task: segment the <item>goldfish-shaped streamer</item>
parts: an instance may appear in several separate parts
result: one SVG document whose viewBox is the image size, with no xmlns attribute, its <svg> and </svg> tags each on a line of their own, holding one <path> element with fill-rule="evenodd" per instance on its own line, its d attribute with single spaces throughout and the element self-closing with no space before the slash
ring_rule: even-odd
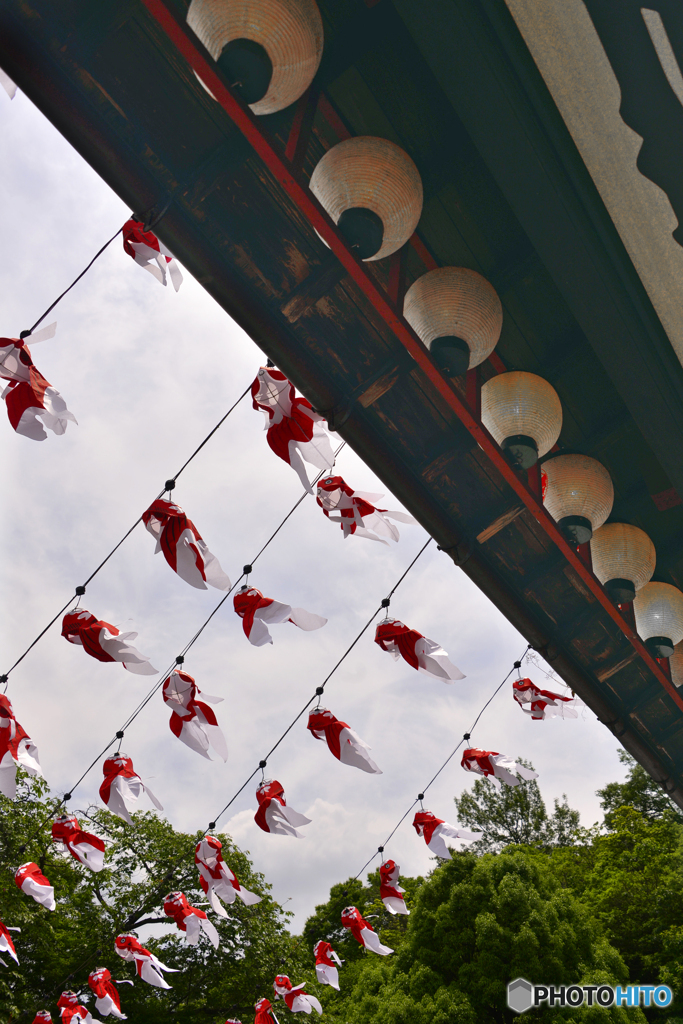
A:
<svg viewBox="0 0 683 1024">
<path fill-rule="evenodd" d="M 93 1019 L 91 1014 L 85 1006 L 79 1004 L 79 998 L 77 994 L 70 990 L 63 991 L 57 1003 L 60 1012 L 61 1024 L 93 1024 Z"/>
<path fill-rule="evenodd" d="M 372 927 L 363 917 L 358 909 L 354 906 L 350 906 L 343 909 L 341 915 L 341 922 L 344 927 L 350 930 L 354 938 L 367 949 L 380 955 L 388 955 L 394 952 L 391 948 L 381 944 L 379 937 Z"/>
<path fill-rule="evenodd" d="M 302 834 L 297 831 L 296 826 L 302 826 L 308 824 L 312 820 L 287 805 L 282 785 L 276 780 L 264 780 L 257 789 L 256 794 L 259 806 L 254 818 L 255 822 L 263 831 L 275 834 L 286 835 L 303 838 Z"/>
<path fill-rule="evenodd" d="M 331 521 L 340 523 L 345 538 L 352 535 L 386 543 L 385 537 L 397 542 L 399 538 L 399 530 L 388 520 L 392 519 L 409 524 L 416 524 L 416 520 L 405 513 L 376 508 L 372 502 L 379 500 L 383 495 L 355 491 L 347 485 L 341 476 L 330 476 L 321 480 L 317 486 L 317 502 L 325 514 Z M 330 515 L 337 511 L 339 515 Z"/>
<path fill-rule="evenodd" d="M 254 1008 L 256 1012 L 255 1020 L 254 1024 L 273 1024 L 273 1021 L 278 1022 L 272 1010 L 272 1006 L 270 1002 L 267 998 L 263 997 L 256 1001 Z"/>
<path fill-rule="evenodd" d="M 217 559 L 210 551 L 193 523 L 179 506 L 170 501 L 158 499 L 141 515 L 146 528 L 157 540 L 155 554 L 163 551 L 164 557 L 171 568 L 186 582 L 197 589 L 207 589 L 207 584 L 222 591 L 230 590 L 231 584 L 230 579 L 222 569 Z"/>
<path fill-rule="evenodd" d="M 19 867 L 15 873 L 15 883 L 22 891 L 48 910 L 54 911 L 56 906 L 54 895 L 54 889 L 35 862 L 27 862 Z"/>
<path fill-rule="evenodd" d="M 400 873 L 399 865 L 390 859 L 380 865 L 380 896 L 387 910 L 392 914 L 408 915 L 409 911 L 406 906 L 403 894 L 405 890 L 398 884 Z"/>
<path fill-rule="evenodd" d="M 122 959 L 134 963 L 137 975 L 146 982 L 154 986 L 166 989 L 170 988 L 163 976 L 162 972 L 170 972 L 177 973 L 177 970 L 166 966 L 150 951 L 142 946 L 135 935 L 129 933 L 124 933 L 115 938 L 115 950 Z"/>
<path fill-rule="evenodd" d="M 214 836 L 206 835 L 195 847 L 195 862 L 199 868 L 201 886 L 206 895 L 213 910 L 222 917 L 228 916 L 220 901 L 221 900 L 230 906 L 238 895 L 243 903 L 248 906 L 261 902 L 261 897 L 245 889 L 223 859 L 221 842 Z"/>
<path fill-rule="evenodd" d="M 0 338 L 0 378 L 9 381 L 1 396 L 5 401 L 10 422 L 16 432 L 35 440 L 43 440 L 47 438 L 46 427 L 58 435 L 64 434 L 69 421 L 76 423 L 75 417 L 68 409 L 62 396 L 34 366 L 31 353 L 24 339 L 10 338 Z M 33 344 L 52 338 L 57 330 L 56 323 L 28 336 Z"/>
<path fill-rule="evenodd" d="M 104 857 L 105 845 L 102 839 L 81 829 L 78 819 L 73 816 L 63 815 L 55 820 L 51 829 L 53 841 L 62 844 L 64 848 L 70 852 L 72 857 L 95 872 L 101 871 L 104 866 Z"/>
<path fill-rule="evenodd" d="M 376 629 L 375 642 L 385 651 L 391 654 L 395 660 L 402 658 L 413 668 L 443 682 L 448 683 L 465 678 L 459 668 L 450 662 L 447 652 L 436 643 L 396 619 L 388 619 L 379 623 Z"/>
<path fill-rule="evenodd" d="M 447 822 L 437 818 L 432 812 L 423 810 L 416 813 L 414 818 L 413 825 L 418 835 L 423 838 L 431 852 L 443 859 L 452 859 L 445 839 L 460 839 L 469 841 L 481 839 L 483 832 L 472 832 L 468 830 L 454 827 Z"/>
<path fill-rule="evenodd" d="M 322 1006 L 317 998 L 308 994 L 304 991 L 304 982 L 297 986 L 293 986 L 289 978 L 284 975 L 278 975 L 273 984 L 276 999 L 282 998 L 291 1012 L 304 1012 L 310 1015 L 313 1009 L 322 1015 Z"/>
<path fill-rule="evenodd" d="M 184 893 L 177 891 L 168 894 L 164 900 L 164 913 L 173 919 L 178 929 L 184 932 L 187 945 L 198 945 L 200 933 L 203 930 L 215 948 L 219 946 L 219 935 L 214 925 L 208 918 L 205 912 L 190 905 Z"/>
<path fill-rule="evenodd" d="M 338 967 L 341 967 L 343 962 L 332 948 L 330 943 L 320 939 L 313 947 L 313 951 L 315 958 L 315 965 L 317 980 L 322 984 L 329 985 L 339 991 L 339 980 Z"/>
<path fill-rule="evenodd" d="M 52 1018 L 50 1012 L 46 1010 L 41 1010 L 36 1013 L 32 1024 L 52 1024 Z"/>
<path fill-rule="evenodd" d="M 296 471 L 305 489 L 313 493 L 303 461 L 307 462 L 324 471 L 334 466 L 335 458 L 329 437 L 323 425 L 325 419 L 313 410 L 309 402 L 305 398 L 295 396 L 295 389 L 285 375 L 273 368 L 261 367 L 252 385 L 253 408 L 263 412 L 266 420 L 267 440 L 272 451 Z"/>
<path fill-rule="evenodd" d="M 95 1005 L 98 1012 L 105 1016 L 111 1015 L 122 1020 L 127 1019 L 126 1015 L 121 1012 L 120 997 L 108 968 L 100 967 L 90 973 L 88 980 L 89 986 L 95 996 Z M 133 985 L 132 981 L 126 979 L 122 981 L 118 981 L 117 985 L 123 983 Z"/>
<path fill-rule="evenodd" d="M 234 598 L 234 610 L 242 618 L 244 631 L 251 644 L 258 647 L 273 642 L 267 624 L 290 622 L 306 631 L 316 630 L 327 624 L 327 619 L 303 609 L 289 606 L 265 597 L 254 587 L 242 586 Z"/>
<path fill-rule="evenodd" d="M 316 739 L 327 742 L 328 748 L 337 759 L 344 763 L 373 774 L 383 773 L 369 755 L 369 746 L 344 722 L 337 719 L 329 710 L 318 707 L 309 712 L 307 728 Z"/>
<path fill-rule="evenodd" d="M 519 785 L 518 773 L 526 781 L 539 777 L 537 773 L 515 762 L 507 755 L 492 751 L 488 751 L 477 748 L 468 748 L 463 753 L 461 765 L 465 770 L 487 777 L 498 789 L 501 785 L 501 781 L 512 787 Z"/>
<path fill-rule="evenodd" d="M 223 698 L 209 695 L 199 690 L 193 677 L 183 671 L 175 669 L 163 684 L 163 699 L 173 712 L 169 723 L 172 733 L 189 747 L 210 760 L 209 751 L 210 746 L 223 761 L 228 761 L 228 752 L 227 745 L 214 713 L 203 701 L 197 699 L 200 694 L 213 704 L 222 702 Z"/>
<path fill-rule="evenodd" d="M 142 675 L 150 675 L 157 674 L 157 670 L 151 665 L 148 657 L 142 654 L 129 644 L 128 640 L 133 640 L 138 636 L 137 632 L 120 633 L 116 627 L 105 621 L 96 619 L 93 614 L 82 608 L 75 608 L 64 616 L 61 635 L 72 644 L 81 645 L 88 655 L 102 662 L 119 662 L 131 673 Z"/>
<path fill-rule="evenodd" d="M 22 930 L 18 927 L 7 926 L 0 920 L 0 954 L 5 953 L 9 954 L 18 965 L 19 961 L 10 931 L 19 932 Z M 0 963 L 7 967 L 7 962 L 0 957 Z"/>
<path fill-rule="evenodd" d="M 43 775 L 38 759 L 38 751 L 32 740 L 15 718 L 10 700 L 3 693 L 0 697 L 0 792 L 12 800 L 16 795 L 16 766 L 20 765 L 32 775 Z"/>
<path fill-rule="evenodd" d="M 134 770 L 132 759 L 122 752 L 118 752 L 105 760 L 103 767 L 104 779 L 99 791 L 101 799 L 111 812 L 124 819 L 127 823 L 132 825 L 132 821 L 127 804 L 138 800 L 144 792 L 158 810 L 163 810 L 162 806 L 150 789 L 144 783 Z"/>
<path fill-rule="evenodd" d="M 513 697 L 525 713 L 529 715 L 535 720 L 542 720 L 556 717 L 576 719 L 579 713 L 576 709 L 580 702 L 575 699 L 557 694 L 551 691 L 539 689 L 528 677 L 513 682 Z"/>
<path fill-rule="evenodd" d="M 167 283 L 167 271 L 176 292 L 178 291 L 183 279 L 182 274 L 175 260 L 167 249 L 151 230 L 145 231 L 142 223 L 133 219 L 129 219 L 122 228 L 123 245 L 124 251 L 146 270 L 152 274 L 164 287 Z"/>
</svg>

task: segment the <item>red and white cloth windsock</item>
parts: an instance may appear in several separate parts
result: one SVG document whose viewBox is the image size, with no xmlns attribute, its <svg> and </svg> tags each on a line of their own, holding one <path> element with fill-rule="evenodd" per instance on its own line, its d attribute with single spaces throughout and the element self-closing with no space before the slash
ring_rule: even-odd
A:
<svg viewBox="0 0 683 1024">
<path fill-rule="evenodd" d="M 258 589 L 244 585 L 234 597 L 234 610 L 242 618 L 244 632 L 252 645 L 259 647 L 273 642 L 267 625 L 290 622 L 306 631 L 317 630 L 326 624 L 328 619 L 300 608 L 295 608 L 265 597 Z"/>
<path fill-rule="evenodd" d="M 375 642 L 385 651 L 391 654 L 395 660 L 402 658 L 413 668 L 447 684 L 466 677 L 449 659 L 448 653 L 436 643 L 396 619 L 388 619 L 379 623 L 376 629 Z"/>
<path fill-rule="evenodd" d="M 146 982 L 156 987 L 167 989 L 172 987 L 165 981 L 162 972 L 168 972 L 177 973 L 178 971 L 165 965 L 150 951 L 142 946 L 135 935 L 127 933 L 116 936 L 115 943 L 115 949 L 118 955 L 126 961 L 134 963 L 137 976 Z"/>
<path fill-rule="evenodd" d="M 461 828 L 457 828 L 438 818 L 429 811 L 422 810 L 417 812 L 414 818 L 413 825 L 418 835 L 424 839 L 429 850 L 438 857 L 445 859 L 452 859 L 446 841 L 448 839 L 458 839 L 472 841 L 480 839 L 484 833 L 479 831 L 474 832 Z"/>
<path fill-rule="evenodd" d="M 54 889 L 35 862 L 27 862 L 19 867 L 15 873 L 15 883 L 22 891 L 48 910 L 55 911 L 56 905 L 54 894 Z"/>
<path fill-rule="evenodd" d="M 100 797 L 111 812 L 124 819 L 127 823 L 132 825 L 128 804 L 137 801 L 144 792 L 158 810 L 164 809 L 156 797 L 134 770 L 132 760 L 125 753 L 119 752 L 107 758 L 103 766 L 104 779 L 99 791 Z"/>
<path fill-rule="evenodd" d="M 304 461 L 323 471 L 334 466 L 335 458 L 330 439 L 324 425 L 324 417 L 315 412 L 305 398 L 295 396 L 295 389 L 286 376 L 274 368 L 260 367 L 251 389 L 254 410 L 260 409 L 265 415 L 268 444 L 273 452 L 296 471 L 305 489 L 312 494 L 311 485 L 304 465 Z"/>
<path fill-rule="evenodd" d="M 321 480 L 317 486 L 317 502 L 325 514 L 331 521 L 340 523 L 345 538 L 352 534 L 387 544 L 386 538 L 398 542 L 399 530 L 388 519 L 414 525 L 418 521 L 405 513 L 376 508 L 373 502 L 379 500 L 383 495 L 355 491 L 347 485 L 341 476 L 330 476 Z"/>
<path fill-rule="evenodd" d="M 176 293 L 184 279 L 175 259 L 151 230 L 144 231 L 144 224 L 130 218 L 123 226 L 122 233 L 124 251 L 146 270 L 150 272 L 164 287 L 167 283 L 167 270 Z"/>
<path fill-rule="evenodd" d="M 38 752 L 36 746 L 15 718 L 9 698 L 3 694 L 0 698 L 0 792 L 12 800 L 16 795 L 16 766 L 20 765 L 32 775 L 43 775 L 38 759 Z"/>
<path fill-rule="evenodd" d="M 369 754 L 370 747 L 344 722 L 339 720 L 327 709 L 318 707 L 309 712 L 307 728 L 316 739 L 327 742 L 327 746 L 333 755 L 341 762 L 373 774 L 382 774 L 381 770 L 372 759 Z"/>
<path fill-rule="evenodd" d="M 518 774 L 526 781 L 539 777 L 537 773 L 517 763 L 507 755 L 492 751 L 487 751 L 476 748 L 468 748 L 463 753 L 461 765 L 465 770 L 481 775 L 489 779 L 499 789 L 502 781 L 511 787 L 519 785 Z"/>
<path fill-rule="evenodd" d="M 355 939 L 367 949 L 380 955 L 389 955 L 395 950 L 381 944 L 379 937 L 372 927 L 363 917 L 358 909 L 354 906 L 350 906 L 343 909 L 341 915 L 341 922 L 344 927 L 350 930 Z"/>
<path fill-rule="evenodd" d="M 222 591 L 229 590 L 231 586 L 230 579 L 222 569 L 217 559 L 210 551 L 193 523 L 179 506 L 170 501 L 158 499 L 142 514 L 142 520 L 147 530 L 157 541 L 155 553 L 163 552 L 165 559 L 171 568 L 186 582 L 197 589 L 207 589 L 207 584 Z"/>
<path fill-rule="evenodd" d="M 296 826 L 302 826 L 312 822 L 307 817 L 287 805 L 282 785 L 276 780 L 264 780 L 257 789 L 256 795 L 259 806 L 254 818 L 257 825 L 264 831 L 274 834 L 287 835 L 299 838 L 305 838 L 302 834 L 298 832 Z"/>
<path fill-rule="evenodd" d="M 18 927 L 11 927 L 7 926 L 0 920 L 0 954 L 5 953 L 9 954 L 18 965 L 19 962 L 12 937 L 10 931 L 19 932 L 22 930 Z M 0 963 L 7 967 L 7 962 L 0 957 Z"/>
<path fill-rule="evenodd" d="M 399 865 L 390 859 L 380 865 L 380 896 L 387 910 L 392 914 L 408 915 L 410 913 L 406 905 L 403 894 L 405 890 L 398 884 L 400 873 Z"/>
<path fill-rule="evenodd" d="M 142 654 L 128 643 L 138 636 L 137 632 L 120 633 L 114 625 L 102 620 L 97 620 L 93 614 L 82 608 L 75 608 L 64 616 L 62 626 L 62 636 L 71 643 L 82 646 L 87 654 L 101 662 L 119 662 L 131 673 L 142 675 L 155 675 L 158 671 L 151 665 L 148 657 Z"/>
<path fill-rule="evenodd" d="M 173 919 L 178 929 L 185 933 L 185 940 L 188 945 L 198 945 L 200 933 L 203 930 L 215 948 L 219 946 L 219 935 L 214 925 L 208 918 L 205 912 L 191 906 L 183 892 L 176 891 L 168 894 L 165 898 L 163 908 L 165 914 Z"/>
<path fill-rule="evenodd" d="M 323 940 L 319 940 L 314 946 L 313 951 L 315 958 L 315 965 L 317 980 L 322 984 L 329 985 L 339 991 L 339 980 L 338 967 L 341 967 L 343 962 L 332 948 L 331 944 Z"/>
<path fill-rule="evenodd" d="M 282 998 L 290 1011 L 295 1012 L 304 1012 L 310 1015 L 313 1009 L 322 1015 L 322 1007 L 317 997 L 307 994 L 304 990 L 304 982 L 297 986 L 293 986 L 288 976 L 278 974 L 273 984 L 276 999 Z"/>
<path fill-rule="evenodd" d="M 52 826 L 52 837 L 54 842 L 62 844 L 64 849 L 68 850 L 74 859 L 96 872 L 102 871 L 104 864 L 104 858 L 105 846 L 104 841 L 95 835 L 82 830 L 78 819 L 73 816 L 63 815 L 55 820 Z"/>
<path fill-rule="evenodd" d="M 195 862 L 199 867 L 200 884 L 209 901 L 211 908 L 222 917 L 228 916 L 220 900 L 229 905 L 233 903 L 238 896 L 245 905 L 249 906 L 261 902 L 261 897 L 245 889 L 240 883 L 237 877 L 223 860 L 221 843 L 215 836 L 206 835 L 195 847 Z"/>
<path fill-rule="evenodd" d="M 525 713 L 529 715 L 535 720 L 540 720 L 558 717 L 569 719 L 579 718 L 577 708 L 582 703 L 575 698 L 566 697 L 547 690 L 540 689 L 528 677 L 513 682 L 513 697 Z"/>
<path fill-rule="evenodd" d="M 41 1010 L 36 1013 L 32 1024 L 52 1024 L 52 1018 L 50 1012 L 46 1010 Z"/>
<path fill-rule="evenodd" d="M 68 990 L 62 993 L 57 1003 L 60 1013 L 61 1024 L 93 1024 L 94 1019 L 88 1009 L 84 1006 L 79 1004 L 79 998 L 77 994 L 72 991 Z"/>
<path fill-rule="evenodd" d="M 88 984 L 95 996 L 95 1005 L 98 1012 L 104 1016 L 110 1015 L 123 1020 L 127 1019 L 126 1015 L 121 1012 L 120 997 L 108 968 L 101 967 L 91 972 L 88 978 Z M 124 983 L 133 985 L 133 983 L 126 979 Z"/>
<path fill-rule="evenodd" d="M 272 1010 L 272 1005 L 267 998 L 263 997 L 256 1002 L 254 1007 L 255 1011 L 255 1020 L 254 1024 L 273 1024 L 273 1020 L 277 1023 L 277 1018 Z"/>
<path fill-rule="evenodd" d="M 9 338 L 0 338 L 0 378 L 9 382 L 0 397 L 5 400 L 9 421 L 16 432 L 35 440 L 44 440 L 47 436 L 45 427 L 58 435 L 64 434 L 69 421 L 76 423 L 75 417 L 68 409 L 62 396 L 43 376 L 34 365 L 30 350 L 23 339 Z M 49 326 L 30 335 L 32 344 L 52 338 L 56 330 L 56 322 Z"/>
<path fill-rule="evenodd" d="M 200 694 L 211 703 L 221 703 L 223 698 L 202 693 L 196 685 L 193 677 L 183 671 L 175 669 L 163 684 L 163 698 L 168 707 L 173 711 L 169 724 L 173 734 L 189 747 L 211 761 L 208 748 L 212 747 L 216 754 L 225 762 L 228 758 L 228 751 L 225 738 L 213 711 L 206 703 L 197 699 Z"/>
</svg>

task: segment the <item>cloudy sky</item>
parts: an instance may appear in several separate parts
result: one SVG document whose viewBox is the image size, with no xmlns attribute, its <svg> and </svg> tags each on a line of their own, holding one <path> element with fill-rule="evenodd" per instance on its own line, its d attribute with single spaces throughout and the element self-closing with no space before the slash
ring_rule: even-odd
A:
<svg viewBox="0 0 683 1024">
<path fill-rule="evenodd" d="M 187 273 L 179 294 L 162 287 L 127 256 L 117 240 L 56 310 L 57 335 L 32 350 L 38 368 L 64 397 L 79 423 L 40 443 L 15 434 L 0 409 L 0 468 L 2 484 L 0 671 L 6 670 L 137 518 L 254 377 L 263 358 L 258 348 Z M 379 650 L 369 631 L 327 685 L 325 704 L 368 742 L 383 774 L 373 777 L 341 764 L 298 723 L 272 758 L 267 775 L 281 780 L 290 804 L 313 819 L 302 840 L 263 834 L 254 823 L 256 783 L 251 783 L 220 822 L 272 884 L 275 897 L 294 912 L 296 930 L 334 883 L 357 873 L 451 751 L 525 646 L 524 639 L 433 543 L 396 592 L 392 614 L 443 645 L 468 678 L 450 686 L 431 680 Z M 126 733 L 123 748 L 156 793 L 175 828 L 192 831 L 205 826 L 238 788 L 329 671 L 428 538 L 420 526 L 402 526 L 400 543 L 388 546 L 343 536 L 308 496 L 261 558 L 250 581 L 268 596 L 327 616 L 326 628 L 306 634 L 287 624 L 273 627 L 274 646 L 252 648 L 229 599 L 191 650 L 185 666 L 202 689 L 225 700 L 215 708 L 231 749 L 228 763 L 210 763 L 180 743 L 169 731 L 169 710 L 157 694 Z M 31 325 L 129 215 L 129 211 L 21 93 L 11 101 L 0 91 L 0 123 L 6 151 L 0 176 L 2 334 L 13 337 Z M 155 681 L 94 660 L 61 638 L 56 624 L 11 675 L 8 693 L 18 719 L 38 744 L 46 778 L 57 795 L 70 788 Z M 174 494 L 234 581 L 300 496 L 299 477 L 267 448 L 262 418 L 245 399 L 184 473 Z M 138 647 L 163 672 L 222 596 L 192 589 L 172 572 L 140 525 L 91 584 L 82 603 L 98 617 L 139 632 Z M 506 685 L 483 717 L 473 737 L 477 745 L 532 760 L 548 805 L 565 793 L 587 826 L 601 817 L 595 789 L 623 776 L 615 740 L 586 708 L 578 721 L 531 722 L 514 703 Z M 433 863 L 407 818 L 386 850 L 408 875 L 430 871 Z M 454 823 L 453 797 L 472 783 L 455 758 L 430 790 L 424 806 Z M 356 490 L 386 491 L 356 455 L 344 447 L 336 468 Z M 74 794 L 72 809 L 95 803 L 102 775 L 97 766 Z M 541 668 L 531 665 L 525 673 L 547 687 Z M 401 507 L 387 494 L 385 508 Z"/>
</svg>

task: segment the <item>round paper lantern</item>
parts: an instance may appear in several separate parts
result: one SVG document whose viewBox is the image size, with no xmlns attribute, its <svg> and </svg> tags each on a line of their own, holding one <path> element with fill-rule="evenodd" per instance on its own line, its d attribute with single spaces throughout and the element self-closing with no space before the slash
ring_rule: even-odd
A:
<svg viewBox="0 0 683 1024">
<path fill-rule="evenodd" d="M 492 285 L 475 270 L 457 267 L 442 267 L 431 271 L 416 280 L 406 293 L 404 304 L 404 316 L 434 357 L 437 364 L 446 376 L 455 377 L 483 362 L 495 348 L 501 333 L 503 316 L 500 300 Z"/>
<path fill-rule="evenodd" d="M 673 654 L 670 658 L 669 663 L 672 679 L 675 686 L 679 687 L 683 686 L 683 642 L 679 642 L 674 648 Z"/>
<path fill-rule="evenodd" d="M 310 188 L 351 247 L 362 260 L 379 260 L 398 250 L 412 236 L 421 215 L 423 195 L 421 179 L 415 164 L 402 149 L 390 141 L 378 137 L 357 136 L 335 145 L 319 161 L 310 180 Z"/>
<path fill-rule="evenodd" d="M 519 371 L 513 371 L 494 376 L 481 387 L 481 418 L 484 425 L 507 455 L 510 461 L 520 469 L 527 469 L 536 463 L 538 457 L 546 454 L 558 440 L 562 424 L 562 406 L 555 390 L 548 382 L 535 374 Z"/>
<path fill-rule="evenodd" d="M 668 658 L 673 655 L 675 646 L 683 639 L 683 593 L 669 583 L 649 582 L 639 590 L 633 603 L 637 632 L 655 658 Z"/>
<path fill-rule="evenodd" d="M 609 473 L 601 463 L 590 457 L 578 454 L 567 454 L 557 456 L 545 462 L 541 471 L 543 503 L 567 539 L 572 543 L 581 544 L 590 541 L 593 531 L 603 525 L 611 512 L 614 496 L 613 486 Z"/>
<path fill-rule="evenodd" d="M 645 532 L 631 524 L 611 523 L 603 526 L 594 533 L 591 540 L 591 551 L 593 571 L 615 603 L 621 604 L 633 602 L 637 590 L 641 589 L 651 578 L 654 572 L 656 563 L 656 553 L 653 543 Z"/>
<path fill-rule="evenodd" d="M 212 56 L 232 87 L 257 115 L 270 114 L 285 108 L 297 100 L 309 86 L 319 66 L 323 47 L 323 24 L 315 0 L 192 0 L 186 21 Z"/>
</svg>

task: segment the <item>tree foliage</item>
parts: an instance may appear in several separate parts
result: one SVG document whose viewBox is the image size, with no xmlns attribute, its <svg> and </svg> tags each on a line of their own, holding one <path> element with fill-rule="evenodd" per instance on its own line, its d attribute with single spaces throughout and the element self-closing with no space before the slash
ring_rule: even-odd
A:
<svg viewBox="0 0 683 1024">
<path fill-rule="evenodd" d="M 667 815 L 683 824 L 683 813 L 673 803 L 660 785 L 656 783 L 640 764 L 624 750 L 620 750 L 618 754 L 620 762 L 628 766 L 628 777 L 624 783 L 612 782 L 596 792 L 601 799 L 601 806 L 605 814 L 605 821 L 609 828 L 612 814 L 621 807 L 628 806 L 632 807 L 648 820 L 655 820 Z"/>
</svg>

